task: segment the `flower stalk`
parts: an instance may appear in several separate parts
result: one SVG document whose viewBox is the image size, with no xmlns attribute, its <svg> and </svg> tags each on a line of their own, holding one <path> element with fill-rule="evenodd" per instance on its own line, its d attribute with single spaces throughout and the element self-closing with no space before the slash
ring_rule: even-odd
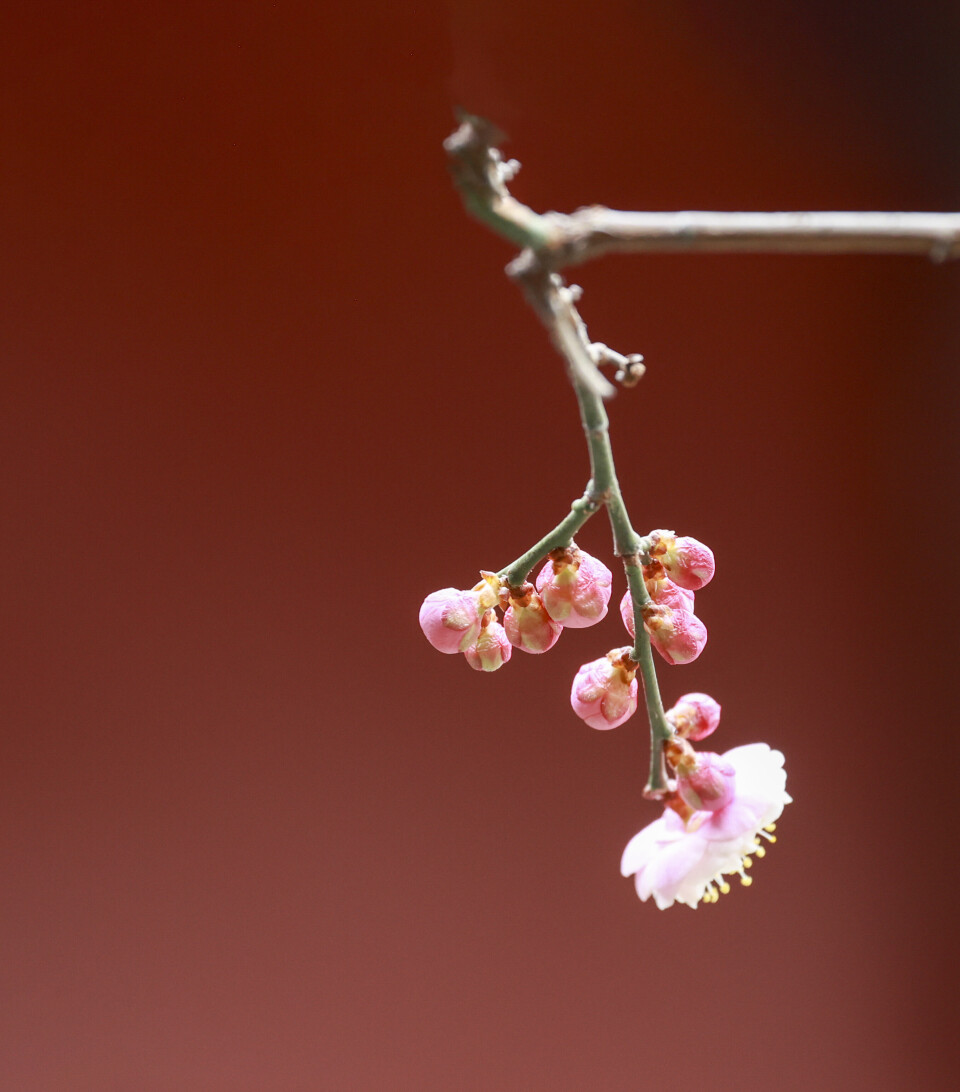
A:
<svg viewBox="0 0 960 1092">
<path fill-rule="evenodd" d="M 577 532 L 601 508 L 601 501 L 596 498 L 592 480 L 587 486 L 584 495 L 572 503 L 570 513 L 554 528 L 537 543 L 514 561 L 499 571 L 497 575 L 511 587 L 520 587 L 527 579 L 533 568 L 549 554 L 552 550 L 569 546 Z"/>
<path fill-rule="evenodd" d="M 614 553 L 622 559 L 633 605 L 636 638 L 632 656 L 639 666 L 651 735 L 651 753 L 650 772 L 644 794 L 654 799 L 661 797 L 667 789 L 666 767 L 663 757 L 663 743 L 672 734 L 665 717 L 649 636 L 643 624 L 642 612 L 650 599 L 644 583 L 640 553 L 643 542 L 632 526 L 618 482 L 609 431 L 608 418 L 601 397 L 593 390 L 574 384 L 589 449 L 594 482 L 604 499 L 614 538 Z"/>
</svg>

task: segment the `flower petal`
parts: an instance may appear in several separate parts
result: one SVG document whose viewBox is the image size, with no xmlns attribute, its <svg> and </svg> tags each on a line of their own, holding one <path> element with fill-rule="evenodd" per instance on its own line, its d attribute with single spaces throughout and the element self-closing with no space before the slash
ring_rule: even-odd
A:
<svg viewBox="0 0 960 1092">
<path fill-rule="evenodd" d="M 700 871 L 697 867 L 706 855 L 706 844 L 704 840 L 695 836 L 689 836 L 663 848 L 643 871 L 643 887 L 653 894 L 659 908 L 665 908 L 673 903 L 680 888 L 691 882 L 692 876 Z M 701 881 L 705 883 L 708 876 Z"/>
<path fill-rule="evenodd" d="M 638 872 L 643 868 L 657 851 L 660 843 L 677 839 L 682 833 L 672 833 L 667 830 L 663 816 L 646 826 L 630 840 L 623 852 L 621 862 L 621 874 L 625 877 Z"/>
</svg>

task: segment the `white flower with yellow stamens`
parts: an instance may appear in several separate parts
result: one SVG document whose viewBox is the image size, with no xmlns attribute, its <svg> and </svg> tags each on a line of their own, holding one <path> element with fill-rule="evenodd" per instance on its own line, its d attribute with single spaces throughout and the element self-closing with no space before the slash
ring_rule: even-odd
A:
<svg viewBox="0 0 960 1092">
<path fill-rule="evenodd" d="M 733 748 L 721 757 L 734 770 L 735 784 L 732 800 L 718 811 L 695 811 L 685 822 L 677 812 L 666 807 L 663 815 L 639 832 L 627 845 L 620 864 L 623 876 L 634 875 L 638 896 L 645 901 L 652 895 L 661 910 L 678 901 L 694 908 L 701 901 L 711 902 L 730 889 L 724 877 L 738 873 L 745 886 L 752 882 L 744 871 L 752 864 L 751 857 L 765 855 L 761 837 L 773 842 L 773 824 L 791 798 L 785 790 L 784 755 L 761 743 Z"/>
</svg>

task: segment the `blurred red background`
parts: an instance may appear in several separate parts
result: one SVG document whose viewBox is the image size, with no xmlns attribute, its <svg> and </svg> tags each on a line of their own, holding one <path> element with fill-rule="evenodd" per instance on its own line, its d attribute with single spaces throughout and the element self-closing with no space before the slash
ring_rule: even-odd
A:
<svg viewBox="0 0 960 1092">
<path fill-rule="evenodd" d="M 657 811 L 640 799 L 649 746 L 639 717 L 613 733 L 590 732 L 568 709 L 575 667 L 624 640 L 617 617 L 488 678 L 430 650 L 415 622 L 422 596 L 512 560 L 560 518 L 587 478 L 574 401 L 542 330 L 502 272 L 511 250 L 464 215 L 440 150 L 458 103 L 505 126 L 524 169 L 512 188 L 533 207 L 960 209 L 956 5 L 725 5 L 605 0 L 593 6 L 419 5 L 385 11 L 283 0 L 276 3 L 8 3 L 3 20 L 0 337 L 3 365 L 3 664 L 0 1086 L 11 1089 L 901 1089 L 949 1087 L 955 1048 L 956 907 L 955 704 L 959 269 L 898 257 L 613 257 L 576 271 L 592 336 L 647 357 L 648 376 L 609 407 L 622 484 L 638 530 L 674 525 L 715 547 L 719 577 L 697 602 L 712 639 L 696 665 L 660 671 L 665 698 L 704 689 L 724 703 L 719 749 L 761 739 L 785 751 L 793 803 L 752 886 L 696 911 L 641 904 L 617 871 L 622 846 Z M 610 552 L 599 518 L 579 538 L 595 554 Z"/>
</svg>

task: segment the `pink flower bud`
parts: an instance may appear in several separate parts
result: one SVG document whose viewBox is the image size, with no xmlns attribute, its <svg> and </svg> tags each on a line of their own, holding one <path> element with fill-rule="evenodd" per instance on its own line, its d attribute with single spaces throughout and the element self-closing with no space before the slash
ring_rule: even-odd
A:
<svg viewBox="0 0 960 1092">
<path fill-rule="evenodd" d="M 572 544 L 567 549 L 554 551 L 537 577 L 536 585 L 548 613 L 553 620 L 568 628 L 585 628 L 598 622 L 606 615 L 611 594 L 612 574 L 602 562 Z"/>
<path fill-rule="evenodd" d="M 720 703 L 705 693 L 690 693 L 682 696 L 666 714 L 668 720 L 680 737 L 698 742 L 710 735 L 719 725 L 721 710 Z"/>
<path fill-rule="evenodd" d="M 429 594 L 422 604 L 419 615 L 420 625 L 429 642 L 441 652 L 451 654 L 463 651 L 475 641 L 480 631 L 480 619 L 481 613 L 476 592 L 447 588 Z"/>
<path fill-rule="evenodd" d="M 695 597 L 693 592 L 678 585 L 665 575 L 654 578 L 644 580 L 648 593 L 653 602 L 672 608 L 693 611 Z"/>
<path fill-rule="evenodd" d="M 671 531 L 653 531 L 650 535 L 658 540 L 651 553 L 660 563 L 668 576 L 679 586 L 691 591 L 697 591 L 711 580 L 715 571 L 715 562 L 713 553 L 709 548 L 695 539 L 687 536 L 675 537 Z"/>
<path fill-rule="evenodd" d="M 729 804 L 734 797 L 736 773 L 733 765 L 717 754 L 706 752 L 697 754 L 695 767 L 689 773 L 681 773 L 678 778 L 677 787 L 684 802 L 697 811 L 717 811 Z"/>
<path fill-rule="evenodd" d="M 619 610 L 625 627 L 632 638 L 636 638 L 636 633 L 633 609 L 633 601 L 629 587 L 620 602 Z"/>
<path fill-rule="evenodd" d="M 692 612 L 695 597 L 693 592 L 681 588 L 664 575 L 645 579 L 645 585 L 649 596 L 654 603 L 667 607 Z M 620 603 L 620 614 L 626 628 L 630 635 L 635 638 L 635 628 L 633 614 L 633 604 L 629 587 Z"/>
<path fill-rule="evenodd" d="M 525 584 L 522 589 L 509 591 L 509 603 L 504 616 L 504 628 L 510 643 L 526 652 L 537 654 L 547 651 L 556 643 L 562 630 L 561 625 L 549 616 L 539 595 L 530 584 Z"/>
<path fill-rule="evenodd" d="M 450 654 L 461 652 L 474 643 L 479 634 L 483 613 L 497 603 L 500 579 L 492 572 L 481 572 L 482 580 L 470 590 L 448 588 L 432 593 L 424 600 L 419 613 L 419 621 L 424 634 L 433 646 L 442 652 Z"/>
<path fill-rule="evenodd" d="M 636 711 L 638 698 L 638 685 L 635 677 L 636 665 L 629 657 L 630 648 L 626 647 L 613 650 L 605 656 L 580 667 L 574 680 L 571 691 L 571 704 L 575 712 L 592 728 L 604 730 L 616 727 L 626 720 Z"/>
<path fill-rule="evenodd" d="M 702 622 L 691 612 L 681 609 L 674 609 L 651 603 L 644 608 L 644 622 L 652 644 L 669 664 L 683 664 L 691 662 L 698 657 L 706 643 L 707 631 Z"/>
<path fill-rule="evenodd" d="M 504 628 L 495 618 L 494 612 L 490 609 L 484 617 L 482 629 L 474 644 L 464 650 L 465 657 L 469 665 L 476 670 L 490 672 L 497 670 L 510 659 L 513 647 L 507 637 Z"/>
</svg>

